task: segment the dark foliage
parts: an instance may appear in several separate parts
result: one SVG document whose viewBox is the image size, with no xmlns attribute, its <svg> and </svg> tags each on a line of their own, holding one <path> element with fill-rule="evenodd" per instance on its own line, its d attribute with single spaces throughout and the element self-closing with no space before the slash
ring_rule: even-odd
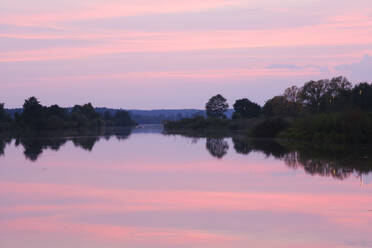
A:
<svg viewBox="0 0 372 248">
<path fill-rule="evenodd" d="M 353 88 L 351 93 L 352 97 L 352 103 L 355 108 L 360 109 L 364 111 L 372 111 L 372 85 L 367 83 L 360 83 Z"/>
<path fill-rule="evenodd" d="M 4 108 L 4 104 L 2 103 L 0 103 L 0 132 L 4 131 L 9 130 L 12 124 L 12 120 L 11 118 L 6 112 Z"/>
<path fill-rule="evenodd" d="M 311 115 L 297 120 L 293 122 L 292 127 L 281 134 L 281 137 L 286 138 L 310 140 L 316 140 L 325 142 L 342 143 L 372 143 L 372 114 L 364 112 L 360 110 L 349 110 L 349 111 L 327 114 Z"/>
<path fill-rule="evenodd" d="M 172 130 L 183 129 L 201 130 L 206 129 L 224 129 L 229 127 L 230 120 L 226 119 L 219 119 L 205 118 L 202 116 L 195 116 L 197 117 L 190 118 L 186 118 L 176 121 L 168 121 L 164 122 L 164 124 L 165 128 L 169 130 L 174 129 Z"/>
<path fill-rule="evenodd" d="M 281 118 L 268 118 L 261 122 L 256 125 L 251 131 L 251 135 L 255 137 L 274 137 L 279 133 L 289 127 L 289 123 L 283 119 Z"/>
<path fill-rule="evenodd" d="M 80 128 L 100 128 L 106 126 L 131 126 L 135 124 L 130 115 L 127 111 L 123 110 L 116 111 L 114 117 L 106 113 L 102 115 L 97 112 L 91 103 L 80 105 L 76 105 L 70 109 L 62 108 L 57 105 L 53 105 L 49 107 L 43 106 L 36 97 L 30 97 L 24 102 L 22 111 L 14 111 L 14 119 L 5 113 L 4 104 L 0 104 L 0 131 L 4 131 L 21 132 L 35 130 L 41 131 L 42 130 L 56 130 Z"/>
<path fill-rule="evenodd" d="M 209 100 L 206 104 L 206 113 L 209 118 L 219 119 L 223 118 L 227 118 L 226 117 L 224 113 L 227 111 L 228 107 L 227 101 L 222 95 L 218 94 L 209 99 Z"/>
<path fill-rule="evenodd" d="M 245 118 L 251 118 L 259 116 L 259 115 L 261 112 L 261 107 L 256 103 L 252 102 L 246 98 L 242 99 L 237 100 L 233 106 L 235 113 L 234 111 L 233 117 L 234 119 Z"/>
<path fill-rule="evenodd" d="M 276 96 L 266 101 L 266 102 L 262 109 L 263 114 L 266 116 L 273 117 L 273 116 L 284 117 L 295 116 L 299 113 L 297 112 L 298 106 L 294 103 L 289 101 L 283 96 Z"/>
</svg>

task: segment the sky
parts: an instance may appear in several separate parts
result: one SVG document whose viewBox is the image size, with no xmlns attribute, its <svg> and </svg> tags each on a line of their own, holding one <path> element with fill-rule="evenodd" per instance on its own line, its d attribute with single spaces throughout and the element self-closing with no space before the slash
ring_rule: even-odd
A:
<svg viewBox="0 0 372 248">
<path fill-rule="evenodd" d="M 37 96 L 43 105 L 57 104 L 67 106 L 91 102 L 96 106 L 133 109 L 182 108 L 204 108 L 205 102 L 212 96 L 219 93 L 226 97 L 231 106 L 237 99 L 245 97 L 260 104 L 272 97 L 283 93 L 286 88 L 293 85 L 301 86 L 307 81 L 343 75 L 353 82 L 372 81 L 372 6 L 370 0 L 202 0 L 63 0 L 0 0 L 0 102 L 4 102 L 7 108 L 20 107 L 26 97 Z"/>
</svg>

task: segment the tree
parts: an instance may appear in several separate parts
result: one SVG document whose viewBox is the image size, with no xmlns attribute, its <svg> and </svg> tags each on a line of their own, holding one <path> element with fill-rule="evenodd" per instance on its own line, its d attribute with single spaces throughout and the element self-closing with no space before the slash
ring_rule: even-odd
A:
<svg viewBox="0 0 372 248">
<path fill-rule="evenodd" d="M 352 85 L 348 80 L 347 78 L 340 76 L 341 77 L 336 77 L 331 79 L 326 86 L 326 90 L 327 92 L 325 96 L 326 98 L 324 102 L 327 111 L 331 111 L 329 112 L 343 110 L 351 105 L 351 93 Z"/>
<path fill-rule="evenodd" d="M 0 103 L 0 121 L 2 121 L 6 119 L 6 113 L 4 107 L 4 103 Z"/>
<path fill-rule="evenodd" d="M 104 120 L 107 121 L 112 119 L 112 116 L 110 112 L 111 111 L 105 110 L 103 116 Z"/>
<path fill-rule="evenodd" d="M 237 100 L 233 106 L 235 111 L 233 115 L 233 118 L 250 118 L 257 117 L 261 112 L 261 107 L 257 104 L 253 102 L 252 102 L 246 98 L 242 99 Z"/>
<path fill-rule="evenodd" d="M 366 83 L 361 83 L 355 86 L 352 90 L 352 98 L 353 106 L 362 110 L 367 111 L 371 111 L 372 109 L 372 85 L 365 82 Z"/>
<path fill-rule="evenodd" d="M 266 101 L 266 102 L 262 109 L 263 114 L 267 116 L 277 116 L 281 117 L 294 116 L 298 114 L 296 105 L 293 103 L 289 102 L 285 96 L 276 96 Z"/>
<path fill-rule="evenodd" d="M 45 118 L 44 117 L 44 112 L 45 114 L 44 108 L 40 103 L 36 97 L 31 97 L 27 99 L 26 99 L 23 105 L 23 111 L 21 115 L 21 119 L 23 123 L 24 124 L 34 129 L 39 129 L 43 127 L 44 125 Z"/>
<path fill-rule="evenodd" d="M 228 108 L 227 100 L 222 96 L 222 95 L 218 94 L 209 99 L 209 100 L 206 105 L 206 112 L 208 117 L 213 118 L 223 118 L 225 117 L 224 112 L 226 112 Z"/>
<path fill-rule="evenodd" d="M 309 110 L 313 113 L 317 113 L 321 112 L 322 108 L 322 103 L 324 103 L 324 96 L 326 95 L 327 91 L 326 87 L 327 83 L 327 80 L 320 80 L 316 81 L 310 81 L 306 83 L 305 84 L 301 89 L 300 97 L 302 101 Z"/>
<path fill-rule="evenodd" d="M 306 83 L 301 89 L 300 98 L 305 106 L 313 113 L 318 113 L 328 111 L 334 111 L 342 109 L 346 107 L 349 103 L 351 87 L 351 83 L 344 77 L 339 76 L 331 79 L 332 80 L 325 79 L 317 81 L 311 81 Z"/>
<path fill-rule="evenodd" d="M 283 95 L 286 99 L 289 102 L 296 103 L 300 102 L 300 93 L 301 93 L 300 89 L 296 86 L 292 86 L 288 88 L 287 88 L 284 93 Z"/>
<path fill-rule="evenodd" d="M 26 119 L 29 118 L 37 118 L 41 116 L 43 111 L 43 107 L 40 103 L 36 97 L 31 97 L 27 99 L 26 99 L 23 105 L 23 114 Z"/>
<path fill-rule="evenodd" d="M 56 105 L 53 105 L 47 108 L 48 116 L 56 116 L 60 118 L 65 118 L 67 114 L 66 110 L 63 108 L 62 108 L 55 104 Z"/>
<path fill-rule="evenodd" d="M 116 110 L 115 117 L 116 125 L 121 126 L 130 126 L 134 123 L 133 122 L 130 115 L 128 111 L 122 110 L 118 110 L 117 112 Z"/>
<path fill-rule="evenodd" d="M 4 105 L 3 103 L 0 103 L 0 132 L 5 131 L 9 129 L 12 121 L 11 117 L 7 114 L 5 110 Z M 1 152 L 0 150 L 0 154 L 1 156 Z M 1 146 L 1 142 L 0 144 Z"/>
<path fill-rule="evenodd" d="M 287 116 L 298 116 L 300 113 L 302 109 L 302 103 L 300 95 L 301 94 L 301 90 L 296 86 L 292 86 L 288 88 L 287 88 L 284 93 L 283 96 L 285 98 L 286 102 L 285 101 L 286 106 L 285 107 Z"/>
</svg>

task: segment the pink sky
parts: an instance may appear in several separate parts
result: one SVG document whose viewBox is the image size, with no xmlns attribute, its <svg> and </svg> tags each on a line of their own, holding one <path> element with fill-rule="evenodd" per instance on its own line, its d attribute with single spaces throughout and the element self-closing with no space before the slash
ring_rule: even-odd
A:
<svg viewBox="0 0 372 248">
<path fill-rule="evenodd" d="M 232 105 L 237 98 L 247 97 L 262 104 L 269 98 L 282 93 L 287 86 L 301 85 L 308 80 L 344 75 L 355 83 L 372 80 L 372 6 L 368 0 L 332 0 L 328 1 L 314 0 L 284 1 L 210 0 L 199 1 L 149 0 L 134 1 L 124 0 L 108 0 L 54 1 L 2 0 L 0 6 L 0 102 L 5 102 L 7 107 L 20 107 L 25 98 L 35 94 L 45 105 L 56 103 L 65 106 L 89 101 L 98 106 L 147 109 L 158 108 L 202 108 L 209 97 L 217 93 L 222 93 Z"/>
</svg>

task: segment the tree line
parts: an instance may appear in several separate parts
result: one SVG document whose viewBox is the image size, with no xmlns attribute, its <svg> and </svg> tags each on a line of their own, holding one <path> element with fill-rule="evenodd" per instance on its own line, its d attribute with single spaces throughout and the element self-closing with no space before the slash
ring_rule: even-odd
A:
<svg viewBox="0 0 372 248">
<path fill-rule="evenodd" d="M 262 107 L 258 104 L 246 98 L 236 100 L 233 106 L 234 110 L 233 119 L 246 118 L 252 118 L 262 115 L 266 116 L 295 117 L 308 114 L 328 113 L 342 111 L 349 109 L 368 111 L 372 111 L 372 85 L 366 82 L 357 84 L 353 87 L 351 82 L 346 78 L 341 76 L 330 79 L 323 79 L 316 81 L 311 81 L 307 82 L 301 87 L 293 86 L 288 88 L 280 95 L 274 97 L 266 101 Z M 210 98 L 206 105 L 206 111 L 209 118 L 225 118 L 224 114 L 229 106 L 225 97 L 219 94 Z"/>
<path fill-rule="evenodd" d="M 4 103 L 0 103 L 0 131 L 19 130 L 56 130 L 80 128 L 98 128 L 106 126 L 130 126 L 135 124 L 128 111 L 122 110 L 118 110 L 113 114 L 107 111 L 102 114 L 97 113 L 92 104 L 88 103 L 83 105 L 76 105 L 71 109 L 63 108 L 57 105 L 43 106 L 36 97 L 30 97 L 24 101 L 22 110 L 20 113 L 16 112 L 13 117 L 6 113 L 4 106 Z"/>
<path fill-rule="evenodd" d="M 220 94 L 214 96 L 205 104 L 207 119 L 199 116 L 175 122 L 167 122 L 165 126 L 169 130 L 173 129 L 188 128 L 194 129 L 213 128 L 247 129 L 250 135 L 258 137 L 273 137 L 279 135 L 288 138 L 327 140 L 346 142 L 372 142 L 372 84 L 365 82 L 354 85 L 346 78 L 341 76 L 330 79 L 323 79 L 316 81 L 308 81 L 301 87 L 293 86 L 286 89 L 282 94 L 267 100 L 263 107 L 247 98 L 237 99 L 233 105 L 234 112 L 231 120 L 227 120 L 225 113 L 229 107 L 226 99 Z"/>
</svg>

